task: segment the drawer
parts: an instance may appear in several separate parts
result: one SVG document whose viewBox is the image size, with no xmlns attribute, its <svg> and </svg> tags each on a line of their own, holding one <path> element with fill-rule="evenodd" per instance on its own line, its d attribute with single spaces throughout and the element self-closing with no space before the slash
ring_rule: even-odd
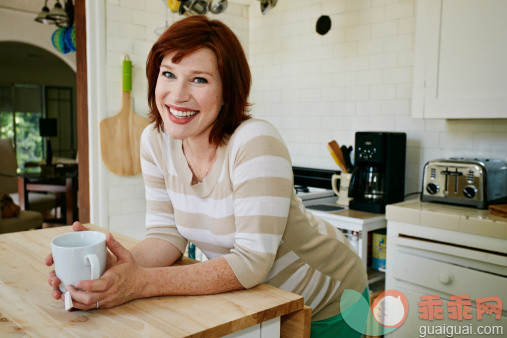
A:
<svg viewBox="0 0 507 338">
<path fill-rule="evenodd" d="M 397 257 L 391 262 L 397 264 L 392 269 L 394 278 L 403 281 L 436 291 L 436 293 L 454 295 L 469 294 L 471 299 L 495 296 L 499 297 L 503 300 L 507 299 L 507 278 L 489 273 L 475 270 L 456 265 L 428 259 L 423 257 L 413 255 L 397 250 L 392 253 Z M 507 307 L 507 302 L 503 301 L 503 310 L 506 311 Z"/>
</svg>

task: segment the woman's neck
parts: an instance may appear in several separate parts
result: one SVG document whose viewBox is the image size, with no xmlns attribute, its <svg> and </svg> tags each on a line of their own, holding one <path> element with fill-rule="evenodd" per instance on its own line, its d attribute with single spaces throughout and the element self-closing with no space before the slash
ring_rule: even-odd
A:
<svg viewBox="0 0 507 338">
<path fill-rule="evenodd" d="M 182 144 L 183 152 L 189 167 L 193 174 L 192 185 L 202 182 L 205 177 L 209 174 L 216 158 L 217 150 L 217 146 L 209 142 L 207 138 L 202 138 L 198 139 L 192 138 L 193 139 L 188 138 L 183 140 Z"/>
</svg>

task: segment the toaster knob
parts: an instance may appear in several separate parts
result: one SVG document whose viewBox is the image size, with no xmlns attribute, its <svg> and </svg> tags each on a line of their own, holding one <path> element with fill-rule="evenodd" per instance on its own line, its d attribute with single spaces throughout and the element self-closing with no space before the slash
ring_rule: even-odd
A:
<svg viewBox="0 0 507 338">
<path fill-rule="evenodd" d="M 433 195 L 439 191 L 439 186 L 437 184 L 433 183 L 429 183 L 426 187 L 426 189 L 428 193 Z"/>
<path fill-rule="evenodd" d="M 475 197 L 477 192 L 477 188 L 476 190 L 475 186 L 468 186 L 463 189 L 463 193 L 465 196 L 466 197 L 471 199 Z"/>
</svg>

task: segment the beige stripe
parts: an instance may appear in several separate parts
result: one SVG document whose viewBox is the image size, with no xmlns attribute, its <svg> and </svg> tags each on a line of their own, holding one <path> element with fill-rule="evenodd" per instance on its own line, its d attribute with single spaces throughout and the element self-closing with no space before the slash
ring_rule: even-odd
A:
<svg viewBox="0 0 507 338">
<path fill-rule="evenodd" d="M 170 174 L 164 171 L 164 176 L 167 183 L 167 189 L 175 193 L 183 194 L 188 195 L 196 195 L 190 188 L 185 186 L 179 177 Z M 207 198 L 212 198 L 218 200 L 224 199 L 232 194 L 231 184 L 229 180 L 224 180 L 226 181 L 218 182 L 212 192 Z"/>
<path fill-rule="evenodd" d="M 249 226 L 241 228 L 241 232 L 250 233 L 263 233 L 267 234 L 280 235 L 280 229 L 285 226 L 286 221 L 286 217 L 268 216 L 236 216 L 237 224 L 246 224 L 251 225 L 255 224 L 255 226 Z"/>
<path fill-rule="evenodd" d="M 146 174 L 143 174 L 144 184 L 149 187 L 161 189 L 166 189 L 164 177 L 157 177 L 150 175 Z"/>
<path fill-rule="evenodd" d="M 286 282 L 290 277 L 291 276 L 303 266 L 306 264 L 301 260 L 298 260 L 284 269 L 274 276 L 267 282 L 266 283 L 268 284 L 279 288 L 282 284 Z"/>
<path fill-rule="evenodd" d="M 256 178 L 240 183 L 235 189 L 236 191 L 234 197 L 237 198 L 241 198 L 263 196 L 288 197 L 291 196 L 293 188 L 293 183 L 285 178 L 277 177 L 262 177 L 260 178 Z"/>
<path fill-rule="evenodd" d="M 304 276 L 293 290 L 292 292 L 301 295 L 304 289 L 308 283 L 315 272 L 315 271 L 310 265 L 310 267 Z M 305 304 L 307 303 L 305 298 Z"/>
<path fill-rule="evenodd" d="M 187 241 L 187 240 L 178 235 L 174 234 L 170 234 L 163 232 L 157 231 L 161 229 L 157 228 L 155 229 L 151 228 L 150 228 L 147 233 L 145 237 L 148 238 L 157 238 L 162 239 L 170 243 L 176 247 L 180 252 L 184 253 L 186 249 Z"/>
<path fill-rule="evenodd" d="M 250 140 L 242 146 L 240 152 L 238 153 L 234 163 L 236 167 L 237 166 L 254 158 L 260 156 L 276 156 L 281 157 L 285 159 L 290 162 L 291 161 L 289 153 L 286 146 L 279 140 L 271 136 L 263 135 L 254 138 Z"/>
<path fill-rule="evenodd" d="M 193 242 L 201 251 L 206 252 L 210 252 L 222 255 L 228 254 L 230 253 L 230 249 L 229 248 L 225 248 L 217 245 L 203 242 L 199 241 L 192 240 L 192 244 Z"/>
<path fill-rule="evenodd" d="M 307 298 L 305 298 L 305 304 L 310 305 L 308 304 L 312 304 L 312 303 L 317 295 L 318 295 L 322 288 L 325 283 L 326 279 L 327 276 L 321 273 L 320 274 L 320 275 L 314 289 L 312 291 L 310 295 L 309 294 Z"/>
<path fill-rule="evenodd" d="M 172 203 L 164 201 L 158 201 L 148 200 L 147 203 L 146 207 L 147 209 L 147 213 L 152 214 L 174 214 L 173 206 Z"/>
<path fill-rule="evenodd" d="M 234 214 L 227 217 L 219 218 L 212 218 L 206 215 L 198 213 L 189 213 L 178 210 L 176 210 L 175 217 L 177 224 L 183 227 L 191 229 L 204 230 L 209 230 L 212 234 L 217 235 L 227 235 L 235 232 L 235 223 Z"/>
</svg>

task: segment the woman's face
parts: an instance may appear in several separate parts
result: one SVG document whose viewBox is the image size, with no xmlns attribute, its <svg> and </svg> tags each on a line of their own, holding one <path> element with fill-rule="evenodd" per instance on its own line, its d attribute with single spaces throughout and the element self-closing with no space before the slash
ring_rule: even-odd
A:
<svg viewBox="0 0 507 338">
<path fill-rule="evenodd" d="M 193 53 L 186 56 L 177 63 L 171 61 L 176 52 L 166 54 L 162 60 L 155 90 L 155 99 L 158 110 L 162 118 L 165 130 L 172 138 L 181 139 L 200 137 L 208 137 L 214 122 L 218 115 L 223 104 L 222 81 L 218 69 L 216 56 L 213 51 L 207 48 L 202 48 Z"/>
</svg>

